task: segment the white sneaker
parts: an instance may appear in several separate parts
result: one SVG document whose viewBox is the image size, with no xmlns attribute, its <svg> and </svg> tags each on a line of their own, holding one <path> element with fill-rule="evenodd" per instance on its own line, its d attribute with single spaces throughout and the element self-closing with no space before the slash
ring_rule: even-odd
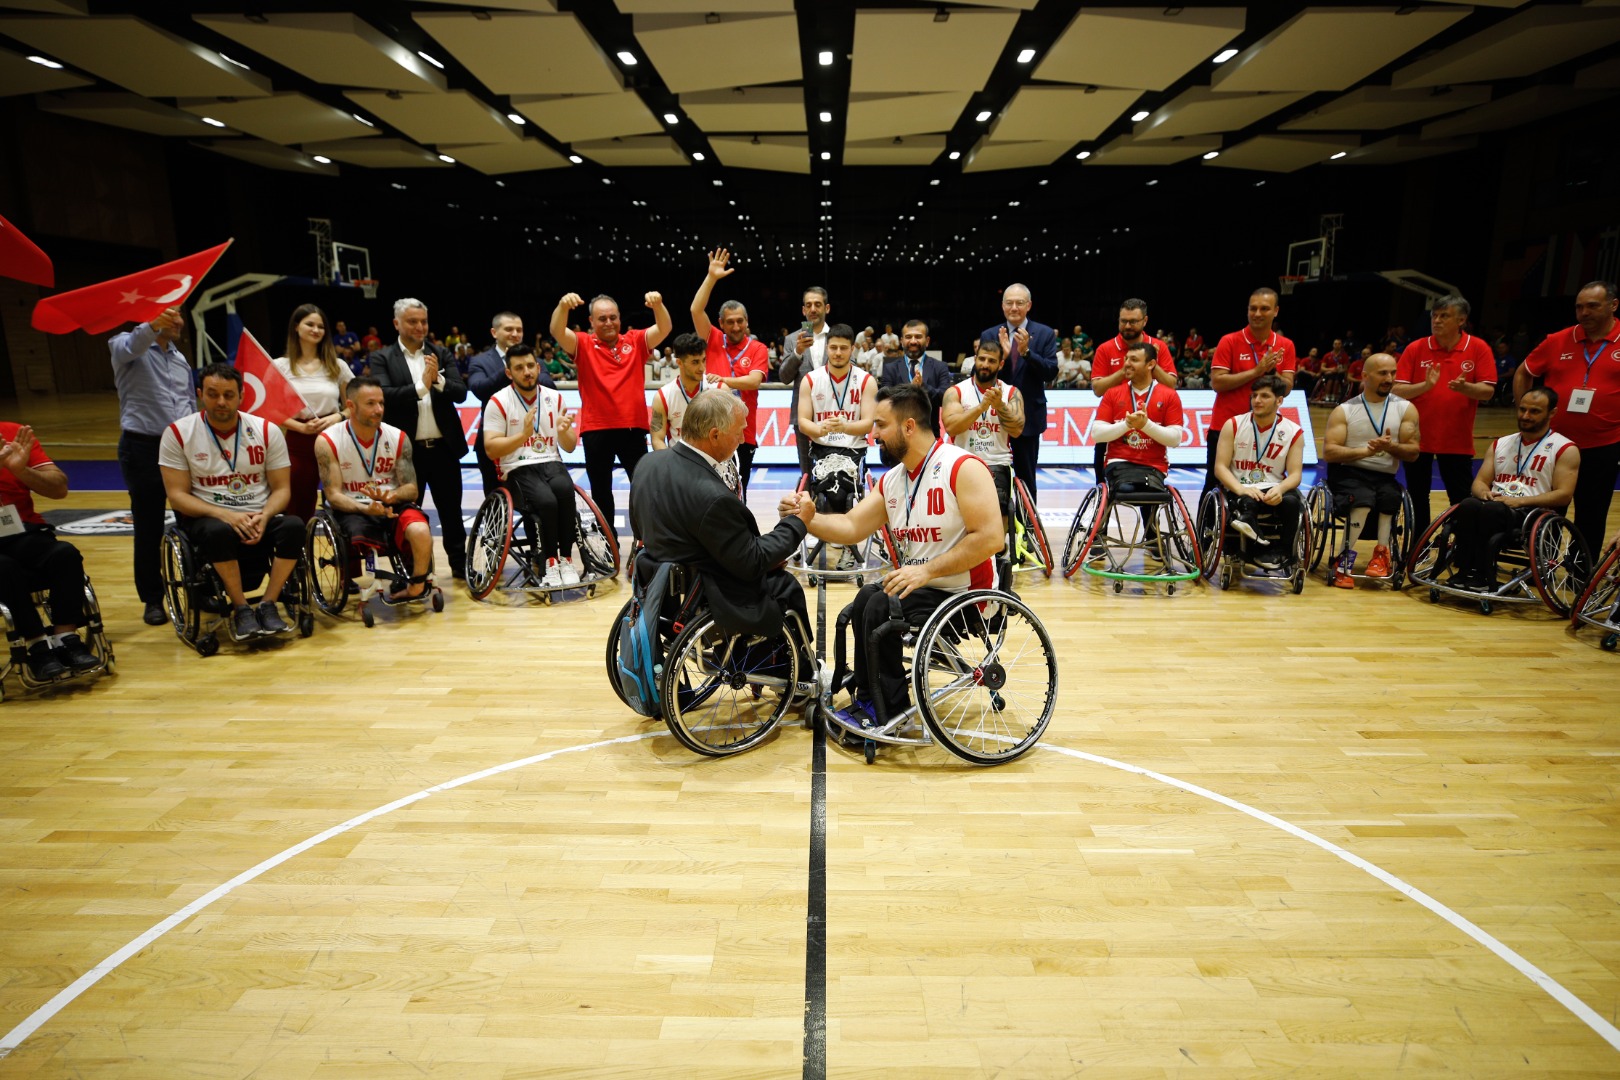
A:
<svg viewBox="0 0 1620 1080">
<path fill-rule="evenodd" d="M 554 588 L 562 585 L 560 564 L 556 558 L 547 559 L 547 569 L 539 584 L 541 588 Z"/>
<path fill-rule="evenodd" d="M 1270 542 L 1260 537 L 1252 524 L 1240 517 L 1233 517 L 1232 522 L 1233 528 L 1252 542 L 1262 545 L 1268 545 Z"/>
<path fill-rule="evenodd" d="M 558 565 L 561 585 L 578 585 L 581 581 L 581 577 L 571 560 L 559 560 Z"/>
</svg>

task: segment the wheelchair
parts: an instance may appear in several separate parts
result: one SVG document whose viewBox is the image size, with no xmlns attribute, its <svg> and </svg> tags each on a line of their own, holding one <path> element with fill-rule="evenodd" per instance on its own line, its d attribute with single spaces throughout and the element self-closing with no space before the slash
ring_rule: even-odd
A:
<svg viewBox="0 0 1620 1080">
<path fill-rule="evenodd" d="M 1604 650 L 1613 652 L 1620 643 L 1620 542 L 1612 541 L 1605 556 L 1574 605 L 1571 617 L 1574 629 L 1578 630 L 1584 625 L 1599 627 L 1605 631 L 1600 643 Z"/>
<path fill-rule="evenodd" d="M 1009 589 L 980 589 L 952 594 L 918 624 L 906 620 L 897 597 L 889 597 L 890 615 L 873 640 L 856 644 L 867 649 L 868 671 L 879 672 L 878 649 L 883 636 L 900 635 L 903 671 L 910 687 L 911 704 L 897 715 L 889 716 L 881 693 L 871 703 L 857 702 L 853 671 L 846 663 L 846 641 L 854 610 L 853 602 L 837 616 L 833 672 L 819 704 L 828 733 L 843 745 L 861 748 L 866 764 L 874 763 L 878 744 L 924 746 L 937 742 L 956 757 L 976 765 L 998 765 L 1021 757 L 1041 739 L 1055 708 L 1058 684 L 1057 656 L 1048 632 L 1032 609 Z M 836 710 L 831 701 L 840 690 L 849 692 L 850 706 Z M 998 580 L 1008 579 L 1007 561 L 998 558 Z"/>
<path fill-rule="evenodd" d="M 1054 566 L 1050 545 L 1034 500 L 1022 480 L 1013 476 L 1012 506 L 1007 516 L 1009 524 L 1007 549 L 1013 573 L 1041 570 L 1049 579 Z"/>
<path fill-rule="evenodd" d="M 676 566 L 657 621 L 663 662 L 660 688 L 661 716 L 672 735 L 689 750 L 707 757 L 726 757 L 751 749 L 767 739 L 793 704 L 813 702 L 818 684 L 808 643 L 810 634 L 795 612 L 788 612 L 781 632 L 771 635 L 733 634 L 720 629 L 704 601 L 702 576 L 690 567 Z M 607 679 L 622 703 L 626 700 L 618 678 L 619 641 L 623 622 L 632 609 L 634 600 L 627 601 L 612 622 L 605 653 Z M 658 566 L 650 560 L 638 560 L 638 571 L 650 579 Z"/>
<path fill-rule="evenodd" d="M 309 569 L 310 597 L 323 614 L 336 617 L 342 613 L 352 592 L 363 623 L 368 629 L 376 623 L 370 602 L 377 598 L 387 608 L 429 604 L 436 613 L 444 609 L 444 595 L 433 579 L 431 565 L 423 592 L 419 596 L 394 600 L 390 594 L 408 583 L 411 576 L 407 553 L 401 551 L 391 542 L 381 545 L 368 538 L 351 538 L 345 533 L 335 512 L 323 505 L 307 524 L 305 561 Z M 386 561 L 386 568 L 378 566 L 379 556 Z"/>
<path fill-rule="evenodd" d="M 1196 526 L 1179 492 L 1168 485 L 1162 491 L 1146 490 L 1114 494 L 1106 482 L 1100 482 L 1087 493 L 1077 510 L 1064 549 L 1063 562 L 1065 579 L 1080 571 L 1112 581 L 1115 593 L 1121 592 L 1126 581 L 1165 584 L 1167 593 L 1174 594 L 1178 583 L 1198 580 L 1204 573 Z M 1144 556 L 1141 570 L 1130 570 L 1132 556 L 1139 552 Z M 1163 570 L 1150 573 L 1145 562 L 1156 559 Z M 1149 522 L 1155 526 L 1152 537 L 1146 533 Z"/>
<path fill-rule="evenodd" d="M 1314 572 L 1322 566 L 1326 555 L 1325 576 L 1331 582 L 1334 561 L 1344 548 L 1343 540 L 1349 527 L 1349 510 L 1342 514 L 1335 512 L 1333 496 L 1326 484 L 1325 479 L 1310 488 L 1305 496 L 1306 514 L 1310 528 L 1311 546 L 1308 570 Z M 1402 588 L 1407 569 L 1414 509 L 1410 495 L 1403 487 L 1401 501 L 1392 521 L 1390 540 L 1391 573 L 1388 578 L 1377 578 L 1362 574 L 1350 573 L 1351 579 L 1382 582 L 1398 590 Z M 1376 520 L 1376 513 L 1368 518 L 1369 528 Z"/>
<path fill-rule="evenodd" d="M 857 547 L 845 549 L 836 563 L 829 564 L 832 546 L 807 534 L 798 552 L 789 558 L 786 568 L 792 573 L 804 575 L 812 585 L 823 579 L 861 584 L 868 575 L 881 574 L 900 564 L 898 547 L 887 525 Z M 864 460 L 840 454 L 828 454 L 813 462 L 811 472 L 800 477 L 795 492 L 811 491 L 815 498 L 818 513 L 846 513 L 857 504 L 860 492 L 868 492 L 876 485 Z"/>
<path fill-rule="evenodd" d="M 511 489 L 503 484 L 490 491 L 477 512 L 467 540 L 466 587 L 473 600 L 484 601 L 498 588 L 537 597 L 549 605 L 561 593 L 581 591 L 588 597 L 594 597 L 599 583 L 615 579 L 620 569 L 620 554 L 616 533 L 589 495 L 575 484 L 574 547 L 581 567 L 579 583 L 558 586 L 541 586 L 546 569 L 540 555 L 540 525 L 527 510 L 517 510 Z"/>
<path fill-rule="evenodd" d="M 0 617 L 4 620 L 8 648 L 4 659 L 0 661 L 0 700 L 4 700 L 4 680 L 15 671 L 23 688 L 28 691 L 79 682 L 117 671 L 114 652 L 105 634 L 97 597 L 88 575 L 84 579 L 84 624 L 78 631 L 86 646 L 100 661 L 97 667 L 76 673 L 68 672 L 54 680 L 40 681 L 34 679 L 26 663 L 26 648 L 15 627 L 11 611 L 0 603 Z M 47 590 L 36 590 L 32 597 L 46 627 L 52 626 L 55 622 L 49 611 L 49 596 Z"/>
<path fill-rule="evenodd" d="M 1312 545 L 1310 515 L 1303 498 L 1291 550 L 1283 550 L 1281 531 L 1273 514 L 1265 514 L 1257 523 L 1257 532 L 1262 544 L 1250 539 L 1232 526 L 1232 505 L 1236 499 L 1222 487 L 1215 487 L 1205 493 L 1200 502 L 1197 521 L 1197 540 L 1204 559 L 1202 567 L 1205 579 L 1216 582 L 1221 590 L 1229 590 L 1241 580 L 1270 580 L 1287 582 L 1296 596 L 1303 591 Z"/>
<path fill-rule="evenodd" d="M 241 644 L 230 627 L 231 602 L 212 564 L 199 560 L 187 535 L 176 525 L 169 525 L 162 538 L 160 567 L 164 591 L 164 606 L 177 637 L 203 657 L 215 656 L 219 648 L 219 628 L 223 623 L 227 636 Z M 308 638 L 314 631 L 314 615 L 309 602 L 309 572 L 307 552 L 302 552 L 282 591 L 281 601 L 300 637 Z M 244 559 L 239 562 L 243 588 L 252 603 L 254 593 L 267 579 L 269 568 L 267 559 Z"/>
<path fill-rule="evenodd" d="M 1508 579 L 1492 589 L 1467 588 L 1443 576 L 1454 564 L 1457 505 L 1450 507 L 1433 521 L 1411 552 L 1407 575 L 1413 585 L 1428 588 L 1430 601 L 1437 603 L 1443 595 L 1476 602 L 1482 614 L 1490 614 L 1498 603 L 1541 603 L 1559 617 L 1570 617 L 1592 574 L 1592 559 L 1584 539 L 1572 523 L 1561 515 L 1547 509 L 1532 510 L 1512 529 L 1491 539 L 1498 551 L 1492 574 L 1499 583 L 1504 575 Z"/>
</svg>

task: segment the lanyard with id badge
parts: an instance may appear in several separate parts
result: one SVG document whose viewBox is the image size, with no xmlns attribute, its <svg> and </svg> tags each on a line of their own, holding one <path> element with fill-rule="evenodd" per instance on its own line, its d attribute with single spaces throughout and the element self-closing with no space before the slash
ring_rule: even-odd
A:
<svg viewBox="0 0 1620 1080">
<path fill-rule="evenodd" d="M 7 537 L 21 534 L 26 530 L 19 509 L 15 504 L 2 504 L 0 508 L 0 537 Z"/>
<path fill-rule="evenodd" d="M 1574 414 L 1584 414 L 1590 411 L 1595 395 L 1595 389 L 1588 385 L 1593 365 L 1613 343 L 1605 340 L 1597 343 L 1594 348 L 1588 348 L 1583 342 L 1581 346 L 1585 359 L 1586 370 L 1581 387 L 1571 390 L 1565 411 Z"/>
</svg>

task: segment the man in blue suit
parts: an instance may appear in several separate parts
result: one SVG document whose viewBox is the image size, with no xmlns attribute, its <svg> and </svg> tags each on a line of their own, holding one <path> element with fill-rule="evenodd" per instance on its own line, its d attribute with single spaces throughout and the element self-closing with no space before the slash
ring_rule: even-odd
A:
<svg viewBox="0 0 1620 1080">
<path fill-rule="evenodd" d="M 1027 487 L 1033 499 L 1036 494 L 1036 471 L 1040 438 L 1047 426 L 1045 384 L 1057 374 L 1057 338 L 1052 328 L 1029 319 L 1032 302 L 1031 293 L 1025 285 L 1015 283 L 1005 289 L 1002 302 L 1004 321 L 983 331 L 980 341 L 1000 341 L 1007 358 L 1002 370 L 1001 380 L 1018 389 L 1025 402 L 1026 423 L 1021 435 L 1010 440 L 1014 473 Z"/>
<path fill-rule="evenodd" d="M 880 378 L 880 386 L 899 385 L 910 383 L 922 388 L 928 395 L 933 414 L 937 418 L 945 393 L 955 382 L 950 368 L 943 362 L 927 356 L 926 349 L 930 342 L 927 323 L 915 319 L 906 323 L 901 334 L 902 356 L 885 361 Z"/>
<path fill-rule="evenodd" d="M 505 355 L 508 349 L 524 341 L 524 328 L 520 316 L 504 310 L 493 317 L 490 330 L 495 342 L 490 347 L 470 358 L 467 377 L 468 390 L 480 401 L 480 417 L 483 408 L 493 396 L 509 384 L 505 366 Z M 497 484 L 494 466 L 484 449 L 484 435 L 481 423 L 474 442 L 475 458 L 482 478 L 485 493 L 492 491 Z M 553 380 L 542 363 L 539 370 L 539 383 L 555 390 Z"/>
</svg>

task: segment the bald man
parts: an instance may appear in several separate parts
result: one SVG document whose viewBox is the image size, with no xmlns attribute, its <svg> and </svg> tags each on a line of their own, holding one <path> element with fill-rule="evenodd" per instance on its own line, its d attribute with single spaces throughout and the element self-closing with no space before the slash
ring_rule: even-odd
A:
<svg viewBox="0 0 1620 1080">
<path fill-rule="evenodd" d="M 1047 426 L 1045 386 L 1057 376 L 1057 337 L 1052 328 L 1031 320 L 1032 294 L 1027 286 L 1016 282 L 1004 290 L 1002 301 L 1003 320 L 981 332 L 980 342 L 998 342 L 1006 358 L 1001 371 L 1001 380 L 1017 390 L 1024 400 L 1025 424 L 1022 434 L 1010 440 L 1014 473 L 1025 485 L 1034 499 L 1037 490 L 1036 473 L 1040 438 Z"/>
</svg>

